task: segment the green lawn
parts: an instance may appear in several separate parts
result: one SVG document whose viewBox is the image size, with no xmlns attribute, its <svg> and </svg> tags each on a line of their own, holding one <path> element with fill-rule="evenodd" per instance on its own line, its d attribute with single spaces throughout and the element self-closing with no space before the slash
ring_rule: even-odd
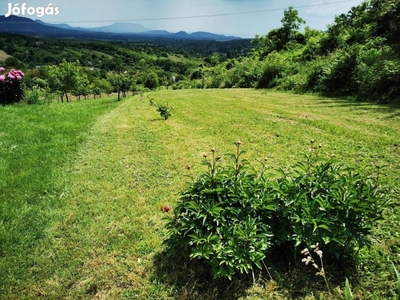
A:
<svg viewBox="0 0 400 300">
<path fill-rule="evenodd" d="M 7 54 L 2 50 L 0 50 L 0 61 L 3 61 L 9 57 L 11 56 Z"/>
<path fill-rule="evenodd" d="M 177 268 L 190 275 L 183 281 L 175 281 L 162 256 L 162 244 L 165 234 L 162 206 L 168 204 L 173 207 L 179 193 L 188 181 L 186 164 L 190 164 L 194 173 L 204 170 L 200 163 L 203 153 L 214 147 L 219 155 L 234 152 L 234 142 L 240 139 L 247 159 L 255 165 L 266 157 L 270 168 L 289 168 L 307 152 L 310 138 L 321 144 L 326 156 L 333 154 L 343 163 L 358 169 L 367 176 L 376 176 L 376 165 L 381 169 L 381 183 L 396 189 L 400 180 L 400 108 L 311 96 L 245 89 L 230 90 L 193 90 L 163 91 L 127 98 L 118 103 L 111 99 L 91 100 L 67 103 L 55 103 L 49 106 L 12 106 L 0 108 L 0 169 L 0 217 L 0 298 L 9 299 L 288 299 L 329 299 L 321 277 L 310 277 L 316 281 L 304 281 L 301 268 L 294 268 L 290 273 L 271 270 L 274 281 L 270 281 L 267 274 L 254 285 L 248 283 L 246 278 L 237 279 L 232 283 L 196 276 L 195 270 L 188 270 L 183 262 L 176 262 Z M 353 291 L 358 299 L 395 299 L 396 279 L 389 258 L 399 267 L 400 233 L 400 219 L 397 205 L 386 213 L 385 219 L 375 231 L 372 250 L 361 252 L 359 273 L 350 278 Z M 164 121 L 150 104 L 147 96 L 158 102 L 168 102 L 175 107 L 170 120 Z M 337 293 L 344 295 L 344 282 L 333 286 Z"/>
</svg>

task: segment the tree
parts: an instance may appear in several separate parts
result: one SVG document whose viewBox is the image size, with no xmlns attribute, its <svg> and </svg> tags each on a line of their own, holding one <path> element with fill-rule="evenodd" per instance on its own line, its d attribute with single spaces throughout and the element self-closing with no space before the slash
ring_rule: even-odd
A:
<svg viewBox="0 0 400 300">
<path fill-rule="evenodd" d="M 288 9 L 284 11 L 284 16 L 281 20 L 282 26 L 281 28 L 273 29 L 265 36 L 260 36 L 256 35 L 255 39 L 251 41 L 254 46 L 252 50 L 253 54 L 261 58 L 261 59 L 265 57 L 273 51 L 280 51 L 286 48 L 291 43 L 305 43 L 304 35 L 299 32 L 301 25 L 306 23 L 303 19 L 299 17 L 297 10 L 290 6 Z"/>
<path fill-rule="evenodd" d="M 50 88 L 54 91 L 61 93 L 61 100 L 63 103 L 64 95 L 67 101 L 69 102 L 68 93 L 78 90 L 81 79 L 81 69 L 80 65 L 78 61 L 74 62 L 68 62 L 64 60 L 57 66 L 49 66 L 48 75 L 49 73 L 49 80 L 48 78 Z"/>
<path fill-rule="evenodd" d="M 121 90 L 125 99 L 126 95 L 126 94 L 130 89 L 133 83 L 133 81 L 131 77 L 129 75 L 125 74 L 122 77 L 122 83 Z"/>
<path fill-rule="evenodd" d="M 284 16 L 281 21 L 282 25 L 282 29 L 283 39 L 285 43 L 285 44 L 292 40 L 295 40 L 299 31 L 301 24 L 305 24 L 306 22 L 298 15 L 298 11 L 292 7 L 289 7 L 288 9 L 284 11 Z"/>
<path fill-rule="evenodd" d="M 85 100 L 87 96 L 90 92 L 91 92 L 89 84 L 89 81 L 86 75 L 87 74 L 81 74 L 77 79 L 77 83 L 74 90 L 73 89 L 71 93 L 75 96 L 80 100 L 80 96 L 84 96 Z"/>
<path fill-rule="evenodd" d="M 99 93 L 103 92 L 109 95 L 112 93 L 113 89 L 113 87 L 109 81 L 105 79 L 95 79 L 92 84 L 94 87 L 95 88 L 99 88 L 101 92 Z"/>
<path fill-rule="evenodd" d="M 150 89 L 154 89 L 158 87 L 159 83 L 158 74 L 153 71 L 152 71 L 148 73 L 146 79 L 144 83 L 144 86 Z"/>
<path fill-rule="evenodd" d="M 112 87 L 117 91 L 118 97 L 118 101 L 120 101 L 120 96 L 121 92 L 123 93 L 123 97 L 126 97 L 126 92 L 128 92 L 130 88 L 132 83 L 132 78 L 128 76 L 130 75 L 125 74 L 121 74 L 111 73 L 108 75 L 108 79 Z"/>
</svg>

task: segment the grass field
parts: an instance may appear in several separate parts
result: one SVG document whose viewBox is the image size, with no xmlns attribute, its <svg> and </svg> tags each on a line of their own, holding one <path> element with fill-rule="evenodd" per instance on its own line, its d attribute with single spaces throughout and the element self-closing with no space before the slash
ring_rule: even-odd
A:
<svg viewBox="0 0 400 300">
<path fill-rule="evenodd" d="M 254 164 L 268 157 L 269 168 L 289 168 L 307 152 L 310 139 L 322 144 L 323 154 L 334 155 L 346 165 L 355 167 L 367 176 L 375 176 L 378 165 L 382 171 L 380 182 L 395 190 L 400 180 L 400 108 L 306 95 L 297 95 L 257 90 L 195 90 L 161 91 L 127 98 L 118 103 L 113 98 L 52 104 L 48 106 L 10 106 L 0 108 L 1 127 L 0 132 L 0 205 L 0 298 L 9 299 L 308 299 L 330 299 L 322 279 L 315 276 L 299 264 L 288 271 L 270 269 L 273 281 L 266 275 L 254 284 L 248 278 L 240 277 L 231 282 L 200 277 L 184 262 L 174 262 L 174 270 L 166 268 L 172 264 L 164 259 L 162 244 L 165 234 L 162 206 L 168 204 L 172 206 L 189 180 L 185 165 L 190 164 L 194 173 L 202 171 L 201 155 L 214 146 L 220 155 L 233 152 L 233 142 L 240 139 L 248 160 Z M 374 232 L 372 249 L 361 251 L 359 271 L 350 278 L 355 299 L 397 299 L 395 274 L 389 260 L 400 266 L 400 221 L 397 199 L 396 205 L 386 211 L 385 218 Z M 162 102 L 166 101 L 174 106 L 173 116 L 165 122 L 149 103 L 149 98 Z M 344 296 L 344 281 L 337 281 L 328 273 L 336 294 Z"/>
<path fill-rule="evenodd" d="M 0 61 L 3 61 L 7 58 L 11 56 L 7 54 L 2 50 L 0 50 Z"/>
</svg>

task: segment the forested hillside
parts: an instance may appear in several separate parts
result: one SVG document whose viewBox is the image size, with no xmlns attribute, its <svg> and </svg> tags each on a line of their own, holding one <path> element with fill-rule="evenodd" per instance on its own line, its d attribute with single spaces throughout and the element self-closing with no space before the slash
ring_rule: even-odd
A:
<svg viewBox="0 0 400 300">
<path fill-rule="evenodd" d="M 206 41 L 181 41 L 152 43 L 134 42 L 113 42 L 45 39 L 6 34 L 0 34 L 0 65 L 9 68 L 23 69 L 25 73 L 24 84 L 29 89 L 36 87 L 48 89 L 61 95 L 71 93 L 77 97 L 107 93 L 113 90 L 124 93 L 130 90 L 134 91 L 142 88 L 155 89 L 160 87 L 177 89 L 188 88 L 273 88 L 298 92 L 314 92 L 339 96 L 353 96 L 358 98 L 387 103 L 396 101 L 400 94 L 400 0 L 369 0 L 352 9 L 346 14 L 339 15 L 328 27 L 326 31 L 315 30 L 307 26 L 297 11 L 291 7 L 284 11 L 280 28 L 274 29 L 262 36 L 257 36 L 252 40 L 239 40 L 226 42 Z M 54 65 L 57 69 L 63 63 L 74 64 L 79 72 L 75 72 L 77 83 L 61 88 L 50 79 L 49 72 Z M 109 79 L 116 74 L 124 74 L 125 78 L 120 79 L 118 84 Z"/>
<path fill-rule="evenodd" d="M 285 11 L 280 28 L 272 30 L 264 36 L 256 36 L 253 42 L 253 48 L 250 55 L 221 64 L 207 72 L 213 74 L 211 85 L 215 87 L 248 87 L 271 88 L 276 87 L 283 90 L 291 90 L 297 92 L 304 92 L 309 91 L 337 95 L 349 95 L 384 102 L 393 102 L 400 94 L 400 0 L 394 0 L 381 1 L 376 0 L 364 2 L 347 13 L 337 16 L 326 32 L 314 30 L 306 26 L 303 31 L 299 30 L 305 23 L 297 11 L 291 8 Z"/>
</svg>

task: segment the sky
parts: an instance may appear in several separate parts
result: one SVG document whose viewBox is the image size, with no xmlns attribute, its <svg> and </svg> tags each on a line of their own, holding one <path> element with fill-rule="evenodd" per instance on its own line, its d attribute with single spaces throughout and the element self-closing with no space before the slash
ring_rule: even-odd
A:
<svg viewBox="0 0 400 300">
<path fill-rule="evenodd" d="M 364 0 L 42 0 L 20 1 L 0 0 L 0 15 L 6 15 L 11 9 L 12 14 L 37 19 L 50 23 L 64 23 L 72 26 L 87 27 L 95 27 L 109 25 L 116 22 L 126 22 L 140 24 L 150 30 L 166 30 L 172 32 L 184 31 L 188 32 L 205 31 L 219 34 L 232 35 L 247 38 L 252 38 L 256 35 L 265 35 L 272 29 L 281 27 L 281 21 L 284 9 L 292 6 L 299 11 L 299 16 L 306 21 L 305 25 L 314 29 L 325 30 L 328 24 L 332 24 L 336 15 L 348 12 L 352 7 L 360 4 Z M 25 15 L 22 15 L 21 7 L 25 2 Z M 44 13 L 40 17 L 40 7 L 45 8 Z M 28 16 L 28 12 L 34 13 Z"/>
</svg>

